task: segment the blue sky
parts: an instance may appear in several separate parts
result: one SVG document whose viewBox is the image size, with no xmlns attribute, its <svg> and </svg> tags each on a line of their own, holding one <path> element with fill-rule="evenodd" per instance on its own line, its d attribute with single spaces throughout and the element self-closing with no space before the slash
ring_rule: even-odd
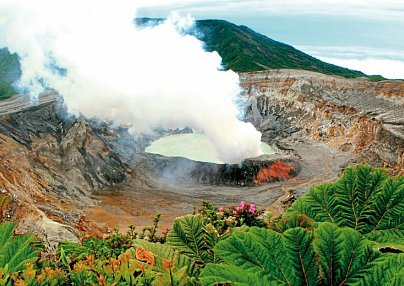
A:
<svg viewBox="0 0 404 286">
<path fill-rule="evenodd" d="M 361 70 L 369 74 L 381 74 L 389 78 L 404 78 L 404 0 L 385 0 L 381 1 L 371 0 L 302 0 L 298 1 L 286 0 L 188 0 L 164 1 L 144 1 L 153 7 L 144 7 L 138 11 L 138 16 L 165 17 L 172 11 L 176 11 L 184 15 L 189 13 L 197 19 L 224 19 L 237 24 L 248 26 L 256 31 L 276 40 L 290 44 L 325 61 Z"/>
</svg>

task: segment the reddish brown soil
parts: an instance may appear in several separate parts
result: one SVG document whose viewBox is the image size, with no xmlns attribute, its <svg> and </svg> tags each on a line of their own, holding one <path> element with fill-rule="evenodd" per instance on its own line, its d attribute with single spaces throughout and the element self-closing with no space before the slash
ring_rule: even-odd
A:
<svg viewBox="0 0 404 286">
<path fill-rule="evenodd" d="M 192 213 L 194 209 L 199 207 L 202 201 L 209 201 L 218 207 L 238 205 L 241 200 L 256 204 L 259 208 L 271 211 L 276 217 L 284 212 L 284 203 L 291 190 L 298 196 L 304 193 L 314 184 L 335 180 L 338 176 L 339 170 L 348 160 L 348 155 L 331 149 L 322 144 L 314 143 L 298 143 L 294 146 L 301 157 L 302 170 L 298 176 L 288 180 L 264 184 L 256 187 L 238 187 L 203 185 L 193 185 L 178 182 L 174 185 L 162 184 L 151 187 L 140 186 L 138 181 L 134 180 L 118 191 L 100 192 L 95 195 L 101 202 L 98 206 L 92 207 L 87 210 L 86 219 L 93 222 L 101 229 L 111 229 L 116 226 L 124 233 L 127 229 L 128 225 L 132 224 L 137 226 L 137 231 L 141 231 L 143 227 L 151 225 L 153 218 L 157 213 L 161 213 L 160 231 L 171 227 L 175 218 L 182 215 Z"/>
</svg>

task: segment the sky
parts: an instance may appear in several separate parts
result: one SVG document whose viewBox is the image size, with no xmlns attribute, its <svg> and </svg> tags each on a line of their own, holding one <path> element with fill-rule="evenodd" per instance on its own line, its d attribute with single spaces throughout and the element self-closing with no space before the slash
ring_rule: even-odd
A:
<svg viewBox="0 0 404 286">
<path fill-rule="evenodd" d="M 380 74 L 388 78 L 397 78 L 404 79 L 404 0 L 238 0 L 133 0 L 139 8 L 136 17 L 158 17 L 165 18 L 175 11 L 184 16 L 189 14 L 196 19 L 224 19 L 239 25 L 244 25 L 275 40 L 289 44 L 309 54 L 327 62 L 362 71 L 368 74 Z M 2 41 L 2 32 L 0 29 L 0 47 L 5 45 Z M 106 3 L 114 0 L 100 0 L 96 3 Z M 29 2 L 39 0 L 25 0 Z"/>
<path fill-rule="evenodd" d="M 165 17 L 172 11 L 176 11 L 183 15 L 191 14 L 195 19 L 224 19 L 239 25 L 246 25 L 254 30 L 271 38 L 291 45 L 309 54 L 328 62 L 354 69 L 360 70 L 368 74 L 380 74 L 388 78 L 397 78 L 404 79 L 404 0 L 301 0 L 176 0 L 151 1 L 138 11 L 138 16 L 159 17 Z"/>
</svg>

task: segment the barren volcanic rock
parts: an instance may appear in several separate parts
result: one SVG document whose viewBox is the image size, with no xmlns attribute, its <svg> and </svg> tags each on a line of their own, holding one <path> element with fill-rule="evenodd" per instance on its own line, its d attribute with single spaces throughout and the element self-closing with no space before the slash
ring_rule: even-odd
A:
<svg viewBox="0 0 404 286">
<path fill-rule="evenodd" d="M 83 118 L 76 118 L 68 114 L 60 97 L 55 94 L 46 94 L 33 104 L 29 97 L 20 95 L 0 103 L 0 188 L 14 198 L 15 203 L 6 211 L 9 219 L 20 221 L 20 230 L 29 229 L 45 238 L 42 229 L 44 225 L 49 225 L 49 218 L 62 223 L 76 225 L 80 223 L 80 207 L 95 205 L 98 201 L 91 197 L 91 192 L 124 183 L 131 172 L 130 166 L 134 148 L 124 148 L 125 144 L 133 145 L 133 138 L 127 134 L 126 130 L 116 129 L 112 130 L 100 123 L 93 123 Z M 56 228 L 58 224 L 52 224 L 52 229 Z M 63 226 L 58 233 L 64 233 Z"/>
<path fill-rule="evenodd" d="M 301 195 L 314 184 L 332 180 L 338 176 L 341 169 L 349 163 L 368 162 L 375 166 L 386 165 L 394 173 L 403 173 L 404 149 L 404 81 L 372 82 L 366 79 L 349 79 L 296 70 L 272 70 L 264 72 L 241 74 L 241 81 L 249 100 L 247 119 L 263 132 L 263 141 L 278 147 L 279 158 L 247 161 L 243 167 L 215 166 L 216 174 L 208 165 L 196 166 L 192 161 L 192 168 L 181 159 L 168 159 L 145 153 L 144 149 L 149 143 L 165 134 L 157 132 L 152 136 L 130 136 L 126 128 L 114 127 L 108 123 L 69 115 L 60 96 L 52 92 L 45 94 L 35 101 L 30 100 L 28 96 L 19 95 L 0 102 L 0 195 L 10 196 L 10 203 L 3 211 L 2 218 L 19 221 L 19 230 L 37 233 L 52 247 L 59 241 L 102 232 L 102 227 L 118 226 L 123 227 L 131 223 L 145 225 L 157 211 L 163 213 L 163 226 L 169 227 L 174 217 L 190 212 L 203 201 L 207 200 L 223 206 L 236 204 L 242 199 L 267 208 L 277 214 L 282 213 L 282 202 L 287 200 L 288 194 Z M 271 165 L 279 161 L 292 164 L 295 170 L 301 170 L 297 176 L 289 180 L 255 186 L 255 181 L 265 180 L 273 175 Z M 188 177 L 177 176 L 176 172 L 192 176 L 195 180 L 191 182 Z M 282 169 L 288 171 L 289 167 L 283 164 Z"/>
<path fill-rule="evenodd" d="M 250 186 L 259 185 L 264 183 L 278 181 L 288 179 L 294 177 L 301 169 L 296 157 L 292 156 L 279 154 L 263 155 L 256 158 L 246 159 L 242 162 L 238 164 L 219 164 L 204 162 L 193 161 L 186 158 L 178 157 L 167 157 L 160 155 L 153 155 L 148 155 L 151 164 L 148 164 L 150 173 L 167 181 L 179 180 L 204 184 L 222 186 L 227 185 L 232 186 Z"/>
<path fill-rule="evenodd" d="M 300 70 L 268 70 L 270 71 L 241 74 L 241 83 L 250 99 L 249 118 L 264 133 L 264 141 L 277 142 L 282 148 L 282 138 L 301 140 L 307 139 L 324 143 L 338 150 L 352 153 L 352 162 L 368 162 L 374 165 L 380 165 L 384 164 L 402 172 L 404 161 L 404 81 L 396 80 L 373 82 L 366 78 L 349 79 Z"/>
</svg>

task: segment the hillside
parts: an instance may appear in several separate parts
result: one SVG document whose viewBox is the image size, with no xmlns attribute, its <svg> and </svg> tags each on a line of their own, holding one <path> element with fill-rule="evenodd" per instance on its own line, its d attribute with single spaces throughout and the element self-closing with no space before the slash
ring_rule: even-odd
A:
<svg viewBox="0 0 404 286">
<path fill-rule="evenodd" d="M 197 20 L 196 25 L 197 31 L 194 32 L 196 36 L 206 43 L 205 50 L 212 51 L 217 51 L 223 59 L 223 66 L 227 69 L 231 69 L 238 72 L 263 71 L 261 70 L 286 68 L 291 69 L 299 69 L 318 72 L 325 74 L 337 75 L 349 78 L 367 76 L 367 75 L 359 71 L 352 70 L 323 62 L 288 45 L 274 40 L 255 32 L 246 26 L 239 26 L 223 20 Z M 13 92 L 11 85 L 21 74 L 20 68 L 18 62 L 18 58 L 15 54 L 11 55 L 7 49 L 0 49 L 0 100 L 9 97 Z M 135 21 L 142 25 L 153 25 L 163 20 L 161 19 L 139 18 Z M 379 76 L 369 76 L 373 80 L 380 80 L 385 78 Z"/>
<path fill-rule="evenodd" d="M 19 78 L 21 74 L 20 66 L 19 65 L 18 58 L 16 54 L 10 54 L 8 49 L 4 48 L 0 50 L 0 99 L 6 98 L 12 95 L 14 91 L 11 84 Z"/>
<path fill-rule="evenodd" d="M 292 69 L 300 69 L 318 72 L 326 74 L 338 75 L 350 78 L 357 77 L 366 76 L 364 73 L 330 64 L 324 62 L 300 51 L 289 45 L 276 41 L 258 33 L 245 26 L 239 26 L 223 20 L 199 20 L 196 27 L 205 35 L 200 39 L 206 42 L 206 49 L 210 51 L 218 51 L 222 58 L 225 68 L 239 72 L 262 71 L 260 70 L 285 68 Z"/>
</svg>

